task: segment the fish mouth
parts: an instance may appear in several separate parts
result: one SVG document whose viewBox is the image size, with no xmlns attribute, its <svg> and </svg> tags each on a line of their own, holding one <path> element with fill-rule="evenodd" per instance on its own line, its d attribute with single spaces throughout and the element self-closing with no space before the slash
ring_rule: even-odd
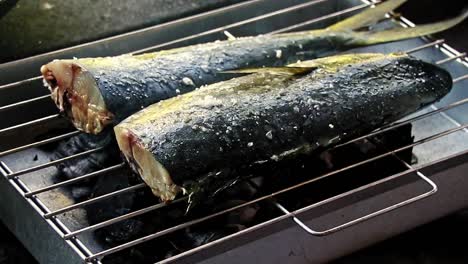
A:
<svg viewBox="0 0 468 264">
<path fill-rule="evenodd" d="M 106 109 L 106 105 L 95 80 L 90 72 L 77 63 L 67 60 L 56 60 L 40 67 L 44 82 L 51 92 L 51 96 L 61 113 L 64 113 L 72 122 L 77 129 L 87 133 L 96 134 L 100 133 L 105 127 L 113 122 L 114 115 Z"/>
<path fill-rule="evenodd" d="M 141 177 L 150 188 L 155 196 L 159 197 L 162 201 L 167 202 L 174 200 L 176 198 L 177 194 L 185 190 L 174 183 L 168 171 L 142 143 L 135 134 L 128 129 L 117 126 L 114 129 L 117 142 L 122 153 L 127 161 L 134 171 L 138 172 Z"/>
</svg>

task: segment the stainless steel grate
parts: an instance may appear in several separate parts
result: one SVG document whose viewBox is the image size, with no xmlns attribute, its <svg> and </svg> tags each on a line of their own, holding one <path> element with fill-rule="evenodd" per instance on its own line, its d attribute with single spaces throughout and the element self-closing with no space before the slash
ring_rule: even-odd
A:
<svg viewBox="0 0 468 264">
<path fill-rule="evenodd" d="M 55 142 L 77 135 L 78 130 L 4 150 L 0 153 L 1 165 L 0 170 L 4 176 L 29 203 L 85 262 L 97 262 L 106 256 L 151 240 L 208 220 L 249 205 L 264 201 L 272 203 L 282 215 L 269 220 L 167 259 L 162 262 L 169 262 L 205 249 L 233 238 L 289 218 L 310 235 L 319 236 L 327 235 L 376 216 L 425 198 L 437 192 L 437 185 L 422 173 L 421 169 L 440 160 L 445 159 L 454 153 L 442 153 L 431 160 L 412 166 L 400 160 L 408 170 L 359 187 L 302 208 L 291 211 L 276 201 L 274 197 L 365 164 L 390 156 L 399 157 L 394 154 L 404 150 L 424 145 L 454 134 L 467 131 L 468 124 L 452 117 L 450 111 L 466 105 L 468 97 L 447 103 L 442 101 L 430 110 L 425 110 L 415 115 L 382 128 L 374 132 L 339 145 L 336 148 L 371 137 L 404 125 L 434 118 L 439 115 L 455 125 L 440 131 L 435 128 L 420 137 L 413 143 L 328 173 L 227 209 L 189 221 L 113 247 L 91 252 L 87 243 L 82 240 L 83 235 L 118 222 L 185 201 L 188 197 L 182 197 L 169 204 L 155 204 L 99 223 L 72 230 L 61 220 L 59 216 L 91 204 L 123 194 L 146 188 L 143 183 L 128 187 L 80 202 L 53 209 L 48 208 L 39 195 L 76 183 L 101 176 L 109 172 L 116 173 L 126 165 L 122 163 L 72 179 L 50 184 L 31 190 L 21 178 L 25 176 L 32 177 L 40 175 L 42 170 L 65 161 L 82 157 L 103 150 L 102 148 L 97 148 L 59 159 L 32 166 L 11 170 L 7 157 L 15 153 L 20 154 L 36 147 Z M 300 214 L 329 203 L 393 180 L 409 173 L 413 172 L 428 185 L 427 190 L 410 198 L 322 231 L 318 231 L 301 221 Z M 269 18 L 300 11 L 322 3 L 326 4 L 333 0 L 315 0 L 279 9 L 260 16 L 256 16 L 194 34 L 138 49 L 129 53 L 141 53 L 203 40 L 207 36 L 217 36 L 225 30 L 235 30 L 245 25 L 260 22 Z M 419 56 L 426 50 L 438 51 L 440 59 L 434 62 L 441 66 L 457 63 L 465 72 L 453 78 L 454 90 L 463 89 L 462 84 L 468 77 L 468 61 L 465 53 L 461 53 L 453 49 L 442 40 L 426 37 L 414 42 L 405 42 L 414 45 L 402 50 L 402 45 L 390 44 L 385 46 L 386 51 L 404 51 Z M 307 28 L 368 7 L 378 2 L 364 1 L 351 6 L 333 11 L 316 18 L 286 25 L 284 21 L 264 34 L 271 34 Z M 48 124 L 51 120 L 62 119 L 58 114 L 49 114 L 42 117 L 0 129 L 0 136 L 29 128 L 39 124 Z M 73 48 L 54 52 L 18 62 L 20 64 L 37 65 L 51 58 L 65 56 L 81 47 Z M 0 107 L 0 113 L 11 111 L 29 104 L 48 100 L 49 95 L 40 96 L 6 104 Z M 2 85 L 0 89 L 11 89 L 34 85 L 38 85 L 39 77 L 33 77 L 28 79 Z M 388 19 L 406 27 L 414 25 L 402 16 L 395 17 L 390 13 Z M 225 12 L 262 2 L 257 0 L 221 9 Z M 158 29 L 170 28 L 173 24 L 191 22 L 189 18 L 161 25 Z M 205 16 L 217 15 L 219 11 L 214 11 L 191 18 L 197 21 Z M 467 150 L 468 146 L 464 146 L 459 152 Z M 114 37 L 108 41 L 114 41 Z"/>
</svg>

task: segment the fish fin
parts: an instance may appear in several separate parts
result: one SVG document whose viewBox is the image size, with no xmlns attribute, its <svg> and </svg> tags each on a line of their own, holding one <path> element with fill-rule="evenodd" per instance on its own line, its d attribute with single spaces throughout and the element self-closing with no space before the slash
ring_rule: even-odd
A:
<svg viewBox="0 0 468 264">
<path fill-rule="evenodd" d="M 386 56 L 381 53 L 361 53 L 357 54 L 353 53 L 343 54 L 329 56 L 312 60 L 302 61 L 287 65 L 290 67 L 313 67 L 335 71 L 340 68 L 345 67 L 343 66 L 366 61 L 370 61 L 384 57 Z"/>
<path fill-rule="evenodd" d="M 307 66 L 303 67 L 272 67 L 250 68 L 246 68 L 224 71 L 221 73 L 248 73 L 246 74 L 253 73 L 267 73 L 277 75 L 292 75 L 290 76 L 305 74 L 309 73 L 318 68 L 314 66 L 311 66 L 313 67 Z"/>
<path fill-rule="evenodd" d="M 425 24 L 421 25 L 417 25 L 414 27 L 401 28 L 401 27 L 386 30 L 382 31 L 372 32 L 355 32 L 352 34 L 356 34 L 356 41 L 360 44 L 366 45 L 382 43 L 423 36 L 432 34 L 446 30 L 458 24 L 468 17 L 468 8 L 464 12 L 456 17 L 438 22 Z"/>
<path fill-rule="evenodd" d="M 327 28 L 331 30 L 355 30 L 361 28 L 365 26 L 369 26 L 376 23 L 385 16 L 385 14 L 393 10 L 408 0 L 388 0 L 380 4 L 379 4 L 372 8 L 368 8 L 365 10 L 355 15 L 338 22 L 334 24 Z"/>
</svg>

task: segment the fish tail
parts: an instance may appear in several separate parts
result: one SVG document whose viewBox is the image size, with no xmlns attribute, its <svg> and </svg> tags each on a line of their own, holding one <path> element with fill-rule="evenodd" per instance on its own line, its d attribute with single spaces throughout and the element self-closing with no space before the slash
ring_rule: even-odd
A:
<svg viewBox="0 0 468 264">
<path fill-rule="evenodd" d="M 336 23 L 326 29 L 339 31 L 346 30 L 354 30 L 377 23 L 381 19 L 385 16 L 386 13 L 390 12 L 401 5 L 408 0 L 388 0 L 380 4 L 379 4 L 372 8 L 368 8 L 365 10 L 355 15 L 343 20 Z"/>
<path fill-rule="evenodd" d="M 365 32 L 353 32 L 355 40 L 355 44 L 362 45 L 369 45 L 400 40 L 428 35 L 443 31 L 448 29 L 458 24 L 468 17 L 468 9 L 465 9 L 461 14 L 453 18 L 445 20 L 438 22 L 420 25 L 414 27 L 400 28 L 401 27 L 381 31 L 371 32 L 373 31 Z"/>
</svg>

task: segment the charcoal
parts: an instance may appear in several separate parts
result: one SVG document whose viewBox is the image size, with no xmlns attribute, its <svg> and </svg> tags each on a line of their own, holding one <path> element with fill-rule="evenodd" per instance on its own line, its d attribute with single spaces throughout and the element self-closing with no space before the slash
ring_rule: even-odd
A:
<svg viewBox="0 0 468 264">
<path fill-rule="evenodd" d="M 326 150 L 327 161 L 323 159 L 324 153 L 317 156 L 306 156 L 294 161 L 292 165 L 287 168 L 275 170 L 277 182 L 268 181 L 268 186 L 263 186 L 262 191 L 268 193 L 277 190 L 279 186 L 290 186 L 310 179 L 363 161 L 401 147 L 413 143 L 414 138 L 411 134 L 412 125 L 408 124 L 360 141 L 355 142 L 335 149 Z M 297 189 L 284 195 L 280 195 L 279 201 L 290 210 L 297 209 L 353 189 L 382 178 L 388 176 L 398 173 L 407 169 L 407 168 L 400 160 L 390 155 L 385 157 L 351 169 L 346 170 L 335 175 L 331 175 L 321 180 Z M 412 162 L 412 149 L 409 148 L 397 154 L 400 159 L 408 163 Z"/>
<path fill-rule="evenodd" d="M 93 224 L 128 213 L 132 210 L 134 204 L 136 193 L 134 192 L 128 192 L 111 198 L 102 200 L 91 204 L 85 207 L 88 217 L 88 221 Z M 137 219 L 128 219 L 98 230 L 97 233 L 100 238 L 108 243 L 117 243 L 131 239 L 140 233 L 144 225 Z M 90 198 L 96 197 L 115 191 L 125 188 L 130 186 L 130 171 L 126 170 L 122 172 L 99 176 L 92 188 Z"/>
<path fill-rule="evenodd" d="M 86 186 L 75 186 L 71 187 L 71 194 L 75 201 L 81 201 L 87 199 L 90 195 L 92 191 L 90 187 Z"/>
<path fill-rule="evenodd" d="M 63 158 L 85 151 L 101 147 L 107 147 L 102 151 L 96 152 L 86 156 L 86 158 L 79 158 L 68 160 L 57 165 L 61 178 L 69 179 L 84 175 L 104 168 L 110 165 L 113 165 L 120 160 L 118 148 L 117 147 L 113 135 L 110 130 L 108 130 L 99 135 L 80 134 L 64 141 L 60 142 L 52 154 L 52 160 Z"/>
<path fill-rule="evenodd" d="M 110 130 L 108 130 L 97 136 L 86 134 L 80 134 L 59 142 L 56 148 L 50 150 L 50 159 L 55 160 L 63 158 L 89 150 L 104 146 L 104 150 L 87 155 L 85 158 L 78 158 L 65 161 L 56 165 L 57 171 L 56 177 L 58 182 L 71 179 L 97 171 L 116 164 L 121 160 L 119 156 L 119 151 Z M 72 197 L 78 202 L 88 199 L 93 192 L 92 188 L 96 181 L 95 177 L 70 185 Z"/>
</svg>

